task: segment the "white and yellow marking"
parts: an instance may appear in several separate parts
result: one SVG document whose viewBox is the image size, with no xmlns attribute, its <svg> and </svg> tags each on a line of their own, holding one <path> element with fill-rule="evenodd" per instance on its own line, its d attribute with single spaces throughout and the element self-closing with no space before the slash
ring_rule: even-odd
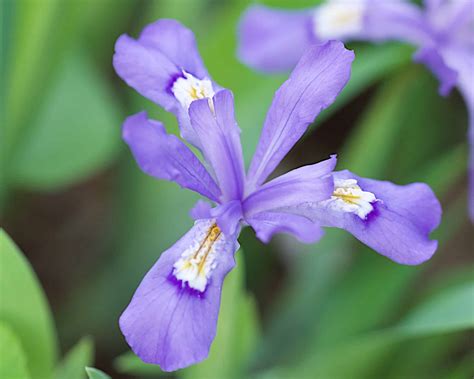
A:
<svg viewBox="0 0 474 379">
<path fill-rule="evenodd" d="M 212 272 L 216 266 L 215 260 L 222 234 L 220 229 L 215 222 L 209 221 L 208 226 L 204 228 L 202 233 L 196 238 L 194 245 L 185 250 L 178 261 L 174 265 L 173 275 L 182 282 L 183 286 L 187 283 L 190 288 L 204 292 Z"/>
<path fill-rule="evenodd" d="M 315 35 L 318 39 L 325 40 L 349 38 L 356 35 L 362 31 L 364 14 L 366 7 L 366 0 L 330 0 L 317 8 L 313 16 L 313 26 Z"/>
<path fill-rule="evenodd" d="M 356 179 L 335 179 L 334 183 L 335 187 L 333 194 L 330 199 L 323 201 L 322 205 L 332 210 L 336 211 L 353 213 L 362 219 L 366 219 L 367 215 L 374 210 L 373 204 L 378 200 L 373 193 L 362 190 Z"/>
<path fill-rule="evenodd" d="M 171 88 L 171 90 L 175 97 L 186 111 L 194 100 L 208 98 L 210 106 L 212 106 L 212 100 L 211 100 L 215 93 L 213 89 L 212 82 L 208 79 L 199 79 L 183 70 L 183 76 L 176 79 Z"/>
</svg>

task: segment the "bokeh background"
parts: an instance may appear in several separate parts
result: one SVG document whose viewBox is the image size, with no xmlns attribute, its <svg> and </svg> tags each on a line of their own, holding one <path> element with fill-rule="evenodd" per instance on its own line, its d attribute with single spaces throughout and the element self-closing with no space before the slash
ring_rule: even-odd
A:
<svg viewBox="0 0 474 379">
<path fill-rule="evenodd" d="M 157 367 L 143 364 L 129 352 L 116 321 L 145 273 L 167 247 L 176 241 L 193 223 L 187 213 L 198 197 L 170 183 L 155 180 L 140 172 L 119 134 L 124 117 L 146 108 L 152 117 L 163 121 L 169 131 L 177 133 L 176 119 L 127 87 L 115 74 L 111 64 L 115 39 L 124 32 L 136 37 L 145 24 L 164 17 L 178 19 L 193 30 L 207 68 L 217 83 L 233 91 L 247 164 L 253 152 L 272 96 L 287 75 L 263 76 L 240 64 L 235 55 L 238 18 L 249 3 L 243 0 L 1 0 L 1 50 L 0 221 L 4 231 L 0 236 L 0 368 L 6 379 L 85 378 L 84 366 L 96 366 L 115 378 L 167 377 L 190 378 L 330 378 L 471 378 L 474 373 L 474 348 L 472 330 L 474 323 L 473 228 L 467 217 L 466 141 L 467 111 L 456 90 L 447 98 L 438 97 L 436 81 L 425 68 L 411 62 L 412 47 L 400 44 L 348 44 L 356 55 L 351 81 L 333 105 L 321 115 L 279 168 L 279 172 L 326 158 L 330 153 L 339 153 L 339 169 L 348 169 L 362 176 L 391 180 L 400 184 L 423 180 L 430 184 L 443 203 L 444 221 L 434 235 L 439 241 L 439 250 L 431 261 L 417 267 L 400 266 L 378 255 L 341 230 L 329 230 L 320 243 L 306 246 L 280 235 L 267 246 L 257 241 L 252 230 L 242 232 L 237 267 L 226 280 L 217 337 L 207 362 L 173 374 L 162 374 Z M 317 5 L 317 0 L 276 0 L 262 2 L 274 6 L 299 8 Z"/>
</svg>

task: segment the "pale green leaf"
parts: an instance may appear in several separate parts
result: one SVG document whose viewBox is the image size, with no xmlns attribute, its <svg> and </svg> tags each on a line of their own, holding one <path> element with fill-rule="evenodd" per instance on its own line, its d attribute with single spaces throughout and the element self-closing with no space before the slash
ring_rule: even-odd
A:
<svg viewBox="0 0 474 379">
<path fill-rule="evenodd" d="M 19 340 L 25 352 L 29 372 L 38 377 L 47 379 L 52 377 L 53 369 L 57 352 L 56 337 L 53 322 L 48 304 L 42 289 L 30 265 L 13 242 L 1 228 L 0 230 L 0 319 L 8 324 Z"/>
<path fill-rule="evenodd" d="M 65 185 L 77 181 L 106 166 L 118 150 L 120 142 L 120 126 L 122 119 L 117 107 L 101 76 L 84 56 L 76 54 L 68 56 L 55 79 L 36 118 L 18 147 L 11 162 L 10 179 L 16 185 L 31 188 L 47 189 Z"/>
<path fill-rule="evenodd" d="M 117 371 L 121 373 L 133 375 L 150 376 L 155 376 L 166 375 L 166 373 L 161 370 L 159 366 L 145 363 L 137 356 L 131 351 L 129 351 L 121 355 L 114 360 L 114 366 Z"/>
<path fill-rule="evenodd" d="M 84 371 L 84 367 L 93 364 L 93 343 L 91 339 L 87 337 L 85 337 L 78 342 L 68 353 L 56 369 L 55 374 L 55 379 L 82 379 L 86 378 L 86 374 Z"/>
<path fill-rule="evenodd" d="M 30 376 L 28 372 L 26 361 L 26 356 L 18 338 L 6 323 L 0 322 L 0 378 L 11 379 L 28 379 Z"/>
<path fill-rule="evenodd" d="M 408 336 L 427 335 L 441 333 L 447 333 L 465 329 L 470 329 L 474 328 L 474 307 L 473 303 L 474 291 L 474 280 L 455 288 L 447 290 L 433 296 L 420 305 L 401 322 L 399 328 L 399 332 Z"/>
<path fill-rule="evenodd" d="M 100 370 L 90 367 L 86 367 L 85 370 L 87 374 L 89 379 L 111 379 L 111 377 Z"/>
</svg>

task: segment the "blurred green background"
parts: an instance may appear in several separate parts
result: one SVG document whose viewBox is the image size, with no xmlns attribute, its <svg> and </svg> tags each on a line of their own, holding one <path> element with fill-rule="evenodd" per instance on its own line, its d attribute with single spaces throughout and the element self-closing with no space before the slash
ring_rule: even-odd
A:
<svg viewBox="0 0 474 379">
<path fill-rule="evenodd" d="M 115 74 L 111 64 L 115 39 L 124 32 L 136 37 L 145 24 L 162 17 L 178 19 L 194 31 L 206 66 L 217 83 L 233 91 L 247 164 L 255 148 L 265 114 L 274 93 L 287 75 L 265 76 L 251 71 L 236 60 L 236 24 L 248 1 L 188 0 L 1 0 L 1 49 L 0 220 L 4 232 L 0 233 L 0 379 L 78 379 L 87 377 L 83 367 L 94 365 L 115 378 L 173 377 L 193 379 L 361 378 L 471 378 L 474 374 L 474 283 L 472 254 L 474 239 L 466 208 L 467 114 L 461 98 L 456 91 L 447 98 L 438 97 L 436 80 L 421 66 L 411 63 L 412 48 L 396 43 L 379 45 L 349 44 L 356 54 L 351 81 L 333 106 L 324 112 L 279 167 L 280 172 L 325 158 L 331 153 L 339 153 L 339 169 L 347 168 L 363 176 L 391 180 L 402 185 L 416 180 L 429 183 L 442 201 L 444 212 L 442 225 L 434 234 L 441 244 L 432 261 L 417 267 L 401 267 L 369 250 L 344 231 L 330 230 L 319 244 L 306 246 L 280 235 L 268 245 L 261 244 L 250 230 L 243 231 L 237 267 L 226 281 L 216 340 L 206 362 L 174 374 L 163 374 L 156 367 L 143 364 L 129 351 L 116 322 L 140 281 L 153 262 L 193 224 L 187 213 L 197 197 L 170 183 L 155 180 L 140 172 L 119 134 L 124 117 L 146 108 L 151 116 L 164 122 L 168 130 L 177 133 L 176 120 L 126 86 Z M 272 0 L 264 4 L 295 8 L 315 6 L 315 0 Z M 90 371 L 90 377 L 101 378 L 100 373 Z"/>
</svg>

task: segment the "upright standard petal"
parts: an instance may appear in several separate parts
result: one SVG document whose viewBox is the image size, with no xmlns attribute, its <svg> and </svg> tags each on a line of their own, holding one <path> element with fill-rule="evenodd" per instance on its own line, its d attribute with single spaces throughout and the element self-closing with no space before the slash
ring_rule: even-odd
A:
<svg viewBox="0 0 474 379">
<path fill-rule="evenodd" d="M 193 129 L 197 136 L 204 156 L 212 168 L 214 172 L 222 192 L 222 201 L 237 200 L 242 199 L 244 186 L 244 167 L 241 143 L 240 140 L 240 131 L 235 120 L 234 113 L 233 97 L 231 92 L 227 90 L 222 90 L 215 95 L 212 100 L 198 100 L 192 103 L 190 107 L 189 114 Z"/>
<path fill-rule="evenodd" d="M 330 105 L 343 88 L 349 79 L 354 55 L 352 51 L 347 50 L 341 42 L 331 41 L 322 45 L 312 46 L 307 49 L 289 78 L 276 93 L 267 115 L 257 148 L 249 170 L 248 179 L 250 191 L 262 184 L 306 130 L 308 126 L 322 110 Z"/>
<path fill-rule="evenodd" d="M 156 121 L 148 119 L 145 111 L 126 118 L 123 128 L 123 138 L 130 148 L 140 168 L 146 173 L 157 178 L 173 181 L 183 187 L 197 192 L 213 201 L 218 201 L 220 194 L 219 188 L 205 168 L 189 148 L 174 135 L 167 134 L 162 124 Z"/>
<path fill-rule="evenodd" d="M 331 174 L 336 164 L 336 157 L 332 156 L 331 158 L 316 164 L 304 166 L 291 171 L 268 182 L 249 195 L 243 202 L 243 210 L 246 219 L 258 213 L 266 211 L 297 206 L 302 203 L 311 202 L 315 202 L 329 198 L 332 193 L 334 188 Z"/>
<path fill-rule="evenodd" d="M 259 5 L 255 5 L 248 8 L 240 21 L 238 33 L 239 37 L 238 56 L 242 62 L 253 68 L 268 72 L 289 70 L 294 67 L 307 47 L 316 41 L 312 33 L 312 10 L 297 11 L 274 9 Z"/>
<path fill-rule="evenodd" d="M 335 183 L 335 190 L 332 198 L 317 204 L 307 205 L 300 208 L 300 214 L 310 217 L 325 226 L 338 227 L 348 231 L 361 241 L 379 253 L 398 263 L 412 265 L 424 262 L 433 255 L 437 247 L 437 242 L 429 239 L 430 233 L 439 225 L 441 217 L 441 207 L 435 195 L 427 185 L 422 183 L 416 183 L 404 186 L 400 186 L 389 182 L 361 178 L 347 171 L 334 173 Z"/>
<path fill-rule="evenodd" d="M 273 211 L 264 212 L 258 213 L 246 219 L 249 224 L 255 231 L 257 236 L 262 242 L 269 243 L 273 235 L 279 233 L 287 233 L 293 236 L 303 243 L 312 243 L 316 242 L 325 234 L 319 224 L 314 222 L 306 217 L 296 214 Z"/>
<path fill-rule="evenodd" d="M 207 357 L 210 346 L 215 336 L 223 281 L 226 275 L 235 265 L 234 254 L 239 247 L 235 237 L 223 235 L 213 220 L 199 220 L 189 232 L 170 248 L 162 254 L 157 262 L 146 275 L 136 291 L 130 303 L 121 316 L 119 321 L 121 330 L 133 351 L 145 362 L 159 365 L 164 371 L 173 371 L 201 361 Z"/>
</svg>

